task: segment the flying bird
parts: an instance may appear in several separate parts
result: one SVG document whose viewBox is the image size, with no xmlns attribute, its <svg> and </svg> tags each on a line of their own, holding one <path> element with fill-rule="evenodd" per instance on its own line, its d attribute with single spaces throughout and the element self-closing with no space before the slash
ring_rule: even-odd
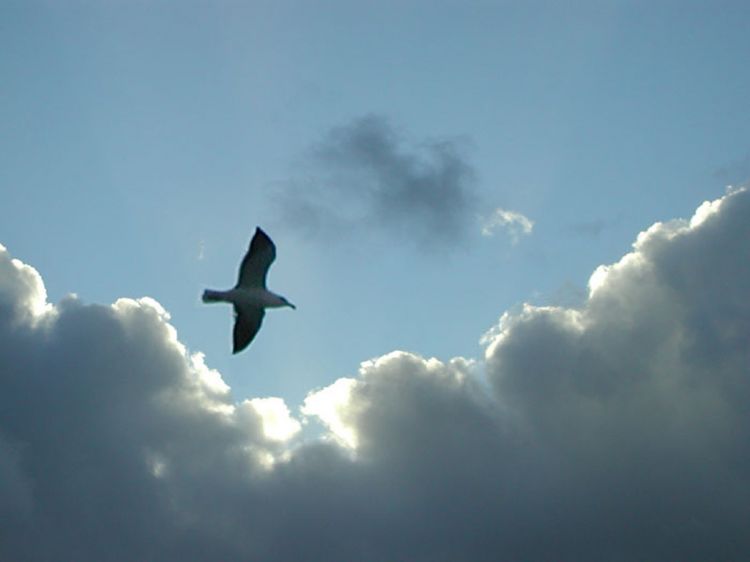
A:
<svg viewBox="0 0 750 562">
<path fill-rule="evenodd" d="M 257 227 L 248 250 L 241 264 L 238 281 L 234 288 L 224 291 L 206 289 L 202 296 L 203 303 L 224 302 L 232 303 L 234 307 L 235 319 L 233 334 L 233 354 L 238 353 L 247 347 L 260 329 L 266 308 L 290 307 L 295 310 L 297 308 L 285 298 L 266 289 L 266 279 L 268 271 L 276 256 L 275 244 L 261 228 Z"/>
</svg>

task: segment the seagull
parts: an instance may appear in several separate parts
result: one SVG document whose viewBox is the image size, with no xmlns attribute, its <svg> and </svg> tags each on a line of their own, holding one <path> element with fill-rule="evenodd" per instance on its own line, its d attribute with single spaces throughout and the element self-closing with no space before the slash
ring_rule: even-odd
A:
<svg viewBox="0 0 750 562">
<path fill-rule="evenodd" d="M 267 273 L 276 256 L 276 249 L 272 240 L 261 228 L 257 227 L 248 250 L 241 264 L 238 281 L 234 288 L 224 291 L 206 289 L 202 296 L 203 303 L 224 302 L 232 303 L 234 307 L 235 319 L 233 334 L 233 354 L 240 352 L 248 346 L 259 330 L 265 313 L 265 308 L 296 307 L 285 298 L 266 289 L 266 279 Z"/>
</svg>

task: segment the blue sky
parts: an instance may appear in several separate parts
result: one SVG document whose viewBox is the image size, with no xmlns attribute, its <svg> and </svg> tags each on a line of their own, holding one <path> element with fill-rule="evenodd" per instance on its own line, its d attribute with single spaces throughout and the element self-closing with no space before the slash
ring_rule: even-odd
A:
<svg viewBox="0 0 750 562">
<path fill-rule="evenodd" d="M 748 5 L 744 2 L 313 2 L 19 1 L 0 1 L 0 543 L 0 558 L 44 561 L 69 552 L 78 560 L 497 560 L 498 553 L 522 560 L 738 560 L 750 549 L 744 528 L 750 514 L 748 449 L 750 232 L 750 147 Z M 246 352 L 231 355 L 232 309 L 199 302 L 204 288 L 230 288 L 256 225 L 265 229 L 278 246 L 268 285 L 298 307 L 268 311 L 261 331 Z"/>
<path fill-rule="evenodd" d="M 744 181 L 747 171 L 747 10 L 743 3 L 598 2 L 577 4 L 498 2 L 452 3 L 152 2 L 4 2 L 0 62 L 3 77 L 0 180 L 6 212 L 0 232 L 3 243 L 45 273 L 52 301 L 72 291 L 88 302 L 110 302 L 120 296 L 153 296 L 168 309 L 183 341 L 193 350 L 201 350 L 240 395 L 280 395 L 298 402 L 308 390 L 354 371 L 360 361 L 397 348 L 443 357 L 478 354 L 477 337 L 506 309 L 524 301 L 550 302 L 583 288 L 594 266 L 616 260 L 628 248 L 634 233 L 660 218 L 687 215 L 700 201 L 720 195 L 726 184 Z M 397 234 L 361 238 L 350 244 L 300 234 L 279 219 L 273 196 L 281 185 L 304 182 L 326 170 L 310 169 L 309 152 L 333 128 L 344 127 L 367 114 L 380 116 L 402 135 L 401 150 L 417 154 L 421 143 L 445 141 L 460 147 L 487 215 L 496 207 L 520 212 L 535 222 L 533 234 L 513 244 L 501 233 L 488 240 L 476 235 L 458 249 L 423 252 Z M 299 305 L 299 311 L 270 314 L 258 345 L 240 357 L 229 357 L 229 311 L 199 307 L 198 296 L 204 286 L 231 286 L 242 254 L 256 225 L 265 227 L 280 247 L 271 285 Z"/>
</svg>

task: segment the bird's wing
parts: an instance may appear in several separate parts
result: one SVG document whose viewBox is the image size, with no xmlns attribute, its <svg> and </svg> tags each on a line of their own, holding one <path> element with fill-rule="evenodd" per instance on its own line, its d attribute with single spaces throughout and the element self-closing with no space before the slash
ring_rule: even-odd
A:
<svg viewBox="0 0 750 562">
<path fill-rule="evenodd" d="M 248 307 L 246 306 L 241 308 L 236 305 L 234 306 L 235 314 L 235 321 L 233 333 L 233 355 L 245 349 L 251 342 L 259 330 L 264 316 L 264 309 L 261 307 Z"/>
<path fill-rule="evenodd" d="M 249 249 L 242 262 L 240 267 L 239 276 L 237 287 L 266 287 L 266 276 L 269 268 L 276 256 L 276 251 L 274 243 L 262 229 L 257 227 L 251 242 Z"/>
</svg>

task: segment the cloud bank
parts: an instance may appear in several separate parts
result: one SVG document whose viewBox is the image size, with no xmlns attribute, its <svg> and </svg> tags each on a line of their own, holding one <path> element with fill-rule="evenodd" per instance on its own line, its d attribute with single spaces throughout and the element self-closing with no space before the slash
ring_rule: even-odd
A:
<svg viewBox="0 0 750 562">
<path fill-rule="evenodd" d="M 658 223 L 639 235 L 631 252 L 614 264 L 598 268 L 590 278 L 588 299 L 580 309 L 526 306 L 517 313 L 506 313 L 484 337 L 486 352 L 482 361 L 427 359 L 401 350 L 364 362 L 358 374 L 309 394 L 300 414 L 319 421 L 327 431 L 321 439 L 299 441 L 299 421 L 279 399 L 234 400 L 220 376 L 180 343 L 165 311 L 152 299 L 122 299 L 109 306 L 85 304 L 73 296 L 51 305 L 38 272 L 0 251 L 0 560 L 303 560 L 546 561 L 741 560 L 750 549 L 746 525 L 750 512 L 750 193 L 739 191 L 702 205 L 691 219 Z"/>
<path fill-rule="evenodd" d="M 274 198 L 282 220 L 288 225 L 303 231 L 307 235 L 347 236 L 362 231 L 377 231 L 403 237 L 423 248 L 454 248 L 461 245 L 473 232 L 481 230 L 476 218 L 484 205 L 476 192 L 476 173 L 456 140 L 444 140 L 411 144 L 381 115 L 369 115 L 356 119 L 345 126 L 334 128 L 310 152 L 311 170 L 306 178 L 275 186 Z"/>
</svg>

